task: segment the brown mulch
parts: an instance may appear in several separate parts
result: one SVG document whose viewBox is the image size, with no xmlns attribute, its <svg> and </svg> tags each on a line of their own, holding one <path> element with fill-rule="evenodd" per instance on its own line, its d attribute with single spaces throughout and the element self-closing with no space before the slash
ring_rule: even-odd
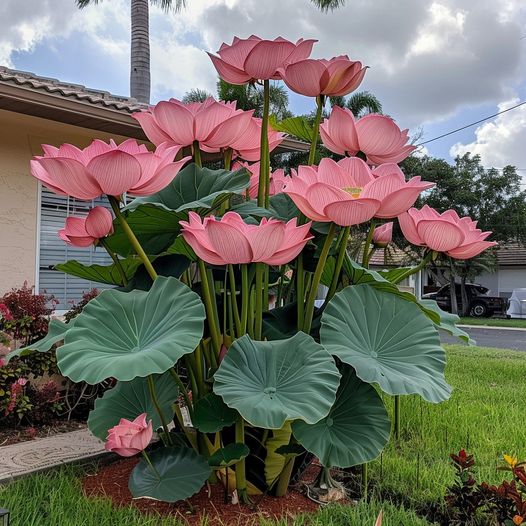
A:
<svg viewBox="0 0 526 526">
<path fill-rule="evenodd" d="M 58 434 L 86 428 L 86 423 L 82 421 L 70 420 L 71 421 L 57 420 L 45 425 L 40 424 L 37 426 L 21 426 L 14 428 L 6 428 L 0 430 L 0 447 L 36 439 L 41 438 L 46 438 Z"/>
<path fill-rule="evenodd" d="M 307 512 L 312 512 L 318 510 L 318 505 L 295 489 L 289 491 L 286 497 L 278 498 L 266 495 L 252 497 L 253 505 L 244 505 L 225 503 L 224 487 L 220 484 L 206 486 L 199 492 L 187 501 L 179 502 L 172 504 L 144 498 L 140 499 L 133 499 L 128 489 L 128 481 L 131 470 L 139 462 L 138 458 L 119 460 L 112 464 L 100 467 L 95 474 L 84 477 L 82 481 L 83 490 L 87 496 L 102 496 L 109 497 L 116 506 L 133 506 L 144 513 L 174 516 L 189 526 L 200 526 L 203 515 L 207 517 L 207 526 L 250 526 L 259 524 L 259 518 L 275 519 L 293 516 Z M 313 479 L 317 473 L 316 467 L 314 473 L 307 473 L 306 478 Z"/>
</svg>

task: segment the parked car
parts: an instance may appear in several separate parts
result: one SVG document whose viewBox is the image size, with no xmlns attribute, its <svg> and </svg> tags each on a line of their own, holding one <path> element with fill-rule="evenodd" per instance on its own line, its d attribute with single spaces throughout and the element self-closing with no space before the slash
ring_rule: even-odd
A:
<svg viewBox="0 0 526 526">
<path fill-rule="evenodd" d="M 506 317 L 509 301 L 505 298 L 490 296 L 486 295 L 489 289 L 481 285 L 469 283 L 466 286 L 467 297 L 469 302 L 468 311 L 470 316 L 477 317 L 490 317 L 494 315 Z M 450 284 L 446 284 L 437 291 L 422 296 L 423 299 L 434 299 L 442 309 L 451 313 L 451 303 Z M 459 312 L 464 312 L 461 294 L 461 285 L 457 283 L 455 287 L 456 291 L 457 304 Z"/>
</svg>

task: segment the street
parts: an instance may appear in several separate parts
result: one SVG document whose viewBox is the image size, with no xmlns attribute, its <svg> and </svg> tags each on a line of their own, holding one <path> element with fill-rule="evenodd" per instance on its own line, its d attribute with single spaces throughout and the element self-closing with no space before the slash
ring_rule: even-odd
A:
<svg viewBox="0 0 526 526">
<path fill-rule="evenodd" d="M 469 334 L 476 342 L 478 346 L 499 348 L 526 351 L 526 330 L 519 330 L 496 328 L 489 328 L 483 327 L 471 328 L 463 327 L 462 329 Z M 463 342 L 456 338 L 442 332 L 441 339 L 443 343 L 453 343 L 457 344 Z"/>
</svg>

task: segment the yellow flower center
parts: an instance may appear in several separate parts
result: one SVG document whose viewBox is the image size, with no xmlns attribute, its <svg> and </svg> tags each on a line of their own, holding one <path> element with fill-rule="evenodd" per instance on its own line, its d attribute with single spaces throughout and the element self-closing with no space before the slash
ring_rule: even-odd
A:
<svg viewBox="0 0 526 526">
<path fill-rule="evenodd" d="M 343 188 L 344 191 L 351 195 L 352 198 L 359 198 L 362 190 L 362 188 L 358 187 L 349 187 L 347 188 Z"/>
</svg>

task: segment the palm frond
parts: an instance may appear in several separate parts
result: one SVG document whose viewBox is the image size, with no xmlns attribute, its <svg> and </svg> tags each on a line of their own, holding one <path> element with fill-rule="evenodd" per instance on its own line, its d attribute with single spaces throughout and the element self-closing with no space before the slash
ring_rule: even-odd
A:
<svg viewBox="0 0 526 526">
<path fill-rule="evenodd" d="M 203 89 L 195 88 L 186 93 L 183 97 L 182 102 L 187 103 L 200 102 L 204 102 L 208 98 L 213 96 L 212 94 Z"/>
<path fill-rule="evenodd" d="M 345 0 L 311 0 L 319 9 L 325 12 L 331 11 L 345 5 Z"/>
<path fill-rule="evenodd" d="M 75 0 L 76 2 L 77 7 L 80 9 L 82 9 L 90 5 L 95 4 L 95 5 L 99 3 L 100 0 Z"/>
<path fill-rule="evenodd" d="M 168 11 L 172 10 L 179 13 L 182 9 L 186 8 L 186 4 L 187 4 L 186 0 L 150 0 L 153 5 L 157 5 L 161 7 L 164 11 Z"/>
<path fill-rule="evenodd" d="M 379 99 L 371 93 L 367 91 L 361 91 L 353 94 L 348 98 L 345 105 L 349 109 L 350 109 L 355 116 L 359 116 L 368 113 L 382 113 L 382 105 Z"/>
</svg>

